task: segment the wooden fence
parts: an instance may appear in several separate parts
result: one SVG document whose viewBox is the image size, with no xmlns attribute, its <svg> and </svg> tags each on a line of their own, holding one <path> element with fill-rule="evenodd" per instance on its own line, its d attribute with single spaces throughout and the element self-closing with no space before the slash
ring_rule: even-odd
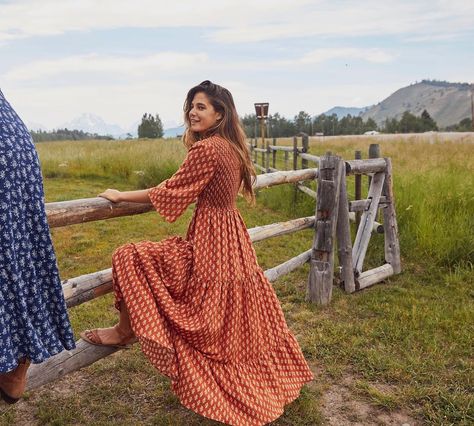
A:
<svg viewBox="0 0 474 426">
<path fill-rule="evenodd" d="M 272 281 L 311 261 L 307 298 L 322 305 L 328 303 L 331 295 L 334 271 L 334 246 L 337 238 L 342 281 L 346 291 L 351 292 L 366 287 L 400 271 L 399 249 L 391 180 L 391 165 L 389 159 L 378 159 L 344 161 L 339 157 L 328 155 L 321 158 L 313 156 L 299 148 L 296 139 L 293 147 L 278 146 L 274 143 L 271 150 L 266 149 L 267 156 L 262 157 L 267 164 L 266 171 L 273 171 L 258 176 L 254 187 L 260 189 L 282 184 L 292 184 L 308 194 L 317 198 L 315 215 L 248 229 L 251 239 L 255 242 L 309 228 L 315 228 L 313 245 L 308 250 L 264 272 L 267 278 Z M 92 198 L 46 204 L 46 210 L 51 228 L 148 212 L 153 209 L 152 204 L 122 203 L 112 203 L 102 198 Z M 119 349 L 91 345 L 79 339 L 76 349 L 62 352 L 39 365 L 34 365 L 29 369 L 27 389 L 31 390 L 67 375 L 113 353 Z M 66 302 L 69 308 L 82 304 L 112 291 L 112 273 L 110 268 L 63 281 L 63 286 Z M 362 272 L 362 266 L 369 239 L 374 228 L 375 216 L 380 207 L 384 213 L 384 223 L 386 263 L 378 268 Z M 368 199 L 351 202 L 347 201 L 345 182 L 347 174 L 373 174 Z M 270 155 L 275 166 L 277 150 L 284 152 L 284 161 L 288 161 L 292 152 L 294 170 L 278 171 L 268 165 Z M 362 211 L 361 220 L 355 243 L 352 249 L 349 225 L 349 214 Z M 311 189 L 303 186 L 302 182 L 317 180 L 318 185 L 317 197 Z M 307 162 L 302 169 L 296 169 L 298 157 Z M 320 168 L 308 168 L 309 162 L 320 162 Z M 252 147 L 252 156 L 263 152 L 257 147 Z"/>
</svg>

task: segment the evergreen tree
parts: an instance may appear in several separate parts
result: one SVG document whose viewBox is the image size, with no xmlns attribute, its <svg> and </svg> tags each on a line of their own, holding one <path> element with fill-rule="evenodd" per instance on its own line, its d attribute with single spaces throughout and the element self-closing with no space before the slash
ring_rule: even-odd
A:
<svg viewBox="0 0 474 426">
<path fill-rule="evenodd" d="M 151 115 L 151 114 L 145 113 L 142 118 L 142 122 L 138 127 L 138 138 L 159 138 L 163 137 L 164 131 L 163 133 L 163 128 L 162 121 L 157 113 L 155 117 Z"/>
<path fill-rule="evenodd" d="M 422 131 L 426 132 L 427 131 L 437 131 L 438 127 L 436 123 L 429 114 L 426 109 L 422 112 L 421 117 L 421 121 Z"/>
</svg>

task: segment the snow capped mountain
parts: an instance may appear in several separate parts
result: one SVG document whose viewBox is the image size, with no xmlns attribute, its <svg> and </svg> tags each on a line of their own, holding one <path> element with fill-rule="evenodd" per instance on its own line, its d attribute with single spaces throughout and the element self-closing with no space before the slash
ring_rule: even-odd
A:
<svg viewBox="0 0 474 426">
<path fill-rule="evenodd" d="M 62 128 L 66 128 L 72 130 L 82 130 L 82 131 L 94 134 L 95 133 L 101 135 L 110 135 L 114 137 L 118 137 L 123 135 L 128 132 L 116 124 L 110 124 L 105 122 L 100 116 L 90 113 L 83 113 L 82 115 L 60 126 Z"/>
</svg>

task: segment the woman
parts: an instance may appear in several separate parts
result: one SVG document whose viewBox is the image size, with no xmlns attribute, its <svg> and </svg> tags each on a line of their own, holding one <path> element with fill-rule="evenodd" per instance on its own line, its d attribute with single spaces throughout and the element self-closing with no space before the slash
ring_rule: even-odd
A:
<svg viewBox="0 0 474 426">
<path fill-rule="evenodd" d="M 297 343 L 288 328 L 274 290 L 258 264 L 248 232 L 234 202 L 240 189 L 249 200 L 253 200 L 252 181 L 255 174 L 232 97 L 229 91 L 206 80 L 189 91 L 184 106 L 186 129 L 184 141 L 189 149 L 186 159 L 176 173 L 157 187 L 145 190 L 125 192 L 109 189 L 100 195 L 112 201 L 151 202 L 159 213 L 172 223 L 180 216 L 189 204 L 197 200 L 196 208 L 185 239 L 173 237 L 157 243 L 146 241 L 121 247 L 113 255 L 113 272 L 116 306 L 120 311 L 120 322 L 112 328 L 85 331 L 80 335 L 91 343 L 123 347 L 138 339 L 145 354 L 159 371 L 171 378 L 172 389 L 183 405 L 204 416 L 233 425 L 262 425 L 282 415 L 284 405 L 295 399 L 304 383 L 314 378 Z"/>
<path fill-rule="evenodd" d="M 42 179 L 38 158 L 29 132 L 0 90 L 0 394 L 7 403 L 16 403 L 24 392 L 26 381 L 26 373 L 30 362 L 39 363 L 65 349 L 73 349 L 75 345 L 64 299 L 55 256 L 45 212 Z"/>
</svg>

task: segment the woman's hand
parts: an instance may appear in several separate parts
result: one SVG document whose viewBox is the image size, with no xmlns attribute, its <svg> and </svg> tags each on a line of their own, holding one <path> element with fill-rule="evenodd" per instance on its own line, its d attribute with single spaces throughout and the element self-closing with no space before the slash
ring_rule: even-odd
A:
<svg viewBox="0 0 474 426">
<path fill-rule="evenodd" d="M 107 190 L 99 194 L 98 196 L 106 199 L 112 202 L 116 203 L 122 201 L 121 196 L 121 191 L 120 191 L 113 189 L 107 189 Z"/>
</svg>

